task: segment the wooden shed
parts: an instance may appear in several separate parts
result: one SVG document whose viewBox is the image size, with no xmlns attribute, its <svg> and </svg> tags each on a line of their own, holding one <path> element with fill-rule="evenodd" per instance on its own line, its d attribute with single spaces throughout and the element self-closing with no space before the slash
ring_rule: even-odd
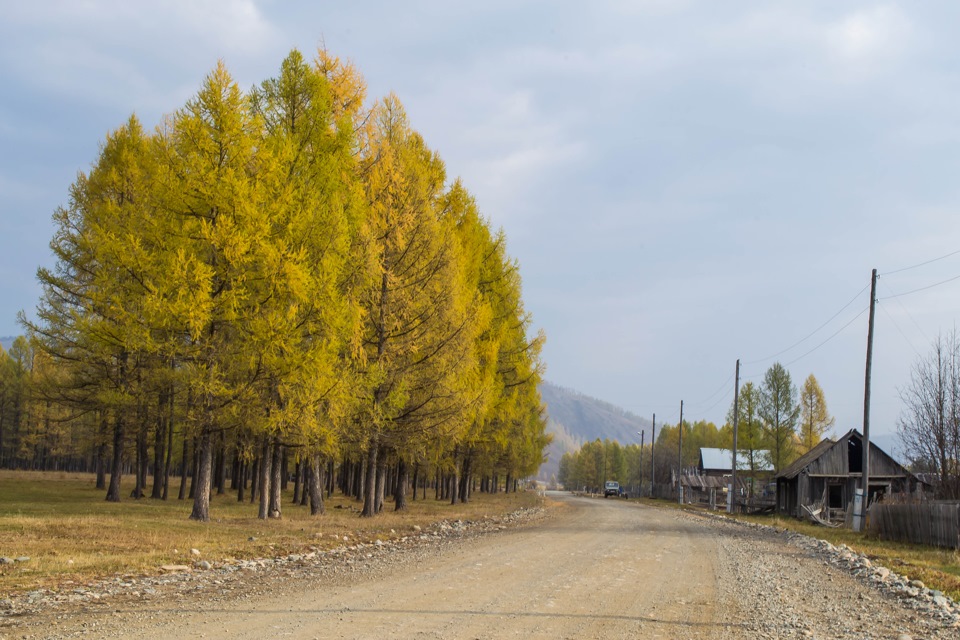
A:
<svg viewBox="0 0 960 640">
<path fill-rule="evenodd" d="M 803 506 L 818 505 L 830 513 L 846 512 L 854 497 L 854 492 L 860 485 L 862 474 L 863 438 L 857 430 L 853 429 L 837 440 L 825 439 L 782 471 L 776 476 L 777 508 L 778 512 L 798 517 L 803 517 Z M 887 494 L 913 491 L 918 480 L 892 457 L 871 442 L 869 499 L 872 504 L 883 494 Z"/>
</svg>

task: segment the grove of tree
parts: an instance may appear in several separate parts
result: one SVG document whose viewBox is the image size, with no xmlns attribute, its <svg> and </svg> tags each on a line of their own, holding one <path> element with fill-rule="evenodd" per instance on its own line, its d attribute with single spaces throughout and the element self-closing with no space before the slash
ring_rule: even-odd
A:
<svg viewBox="0 0 960 640">
<path fill-rule="evenodd" d="M 224 492 L 228 474 L 240 500 L 259 500 L 259 517 L 281 517 L 280 488 L 295 477 L 295 500 L 322 514 L 324 492 L 337 487 L 363 501 L 363 516 L 381 512 L 387 494 L 400 510 L 430 484 L 440 499 L 469 500 L 471 489 L 495 491 L 537 471 L 548 439 L 538 391 L 543 335 L 531 335 L 531 318 L 524 308 L 518 265 L 507 254 L 504 232 L 493 230 L 460 180 L 448 180 L 442 159 L 412 127 L 397 96 L 367 104 L 363 79 L 354 67 L 321 50 L 311 62 L 294 49 L 276 75 L 245 93 L 220 62 L 188 102 L 149 133 L 134 115 L 107 136 L 89 171 L 78 174 L 65 205 L 54 212 L 53 267 L 38 270 L 42 293 L 35 315 L 20 314 L 29 339 L 18 338 L 8 354 L 0 351 L 0 465 L 36 468 L 94 467 L 110 501 L 121 501 L 121 477 L 132 471 L 135 498 L 145 497 L 152 473 L 152 498 L 167 499 L 173 473 L 180 474 L 180 499 L 193 499 L 192 519 L 209 520 L 211 491 Z"/>
</svg>

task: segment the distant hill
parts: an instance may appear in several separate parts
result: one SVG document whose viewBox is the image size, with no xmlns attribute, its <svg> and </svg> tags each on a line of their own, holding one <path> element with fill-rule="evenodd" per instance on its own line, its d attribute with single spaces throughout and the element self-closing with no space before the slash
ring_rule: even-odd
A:
<svg viewBox="0 0 960 640">
<path fill-rule="evenodd" d="M 639 444 L 638 430 L 646 430 L 649 440 L 651 423 L 649 419 L 639 417 L 607 402 L 544 381 L 539 388 L 548 416 L 547 431 L 555 437 L 547 451 L 549 460 L 540 467 L 539 478 L 549 480 L 557 473 L 563 453 L 577 450 L 583 443 L 599 439 L 615 440 L 621 444 Z"/>
<path fill-rule="evenodd" d="M 15 336 L 9 336 L 7 337 L 0 337 L 0 343 L 5 351 L 8 351 L 12 345 L 13 341 L 15 340 Z"/>
</svg>

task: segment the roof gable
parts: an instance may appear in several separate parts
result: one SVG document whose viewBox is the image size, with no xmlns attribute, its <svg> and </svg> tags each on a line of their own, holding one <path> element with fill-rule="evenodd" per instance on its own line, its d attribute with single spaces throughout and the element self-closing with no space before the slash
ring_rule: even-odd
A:
<svg viewBox="0 0 960 640">
<path fill-rule="evenodd" d="M 812 469 L 813 473 L 827 473 L 839 475 L 851 475 L 847 465 L 850 455 L 849 448 L 854 445 L 862 449 L 863 436 L 856 429 L 852 429 L 836 441 L 826 438 L 808 452 L 799 458 L 778 474 L 778 478 L 793 479 L 803 471 Z M 900 475 L 907 476 L 911 474 L 898 462 L 874 443 L 870 442 L 870 469 L 871 475 Z M 853 471 L 855 475 L 860 476 L 860 471 Z"/>
</svg>

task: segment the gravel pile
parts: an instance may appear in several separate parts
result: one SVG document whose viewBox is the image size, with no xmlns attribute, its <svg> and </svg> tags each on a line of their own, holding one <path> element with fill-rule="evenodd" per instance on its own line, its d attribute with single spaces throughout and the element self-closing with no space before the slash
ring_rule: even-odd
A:
<svg viewBox="0 0 960 640">
<path fill-rule="evenodd" d="M 942 593 L 928 589 L 921 583 L 877 565 L 843 545 L 838 546 L 805 535 L 710 514 L 710 520 L 721 535 L 718 575 L 734 576 L 721 590 L 728 625 L 726 637 L 785 638 L 887 638 L 899 640 L 922 638 L 960 639 L 960 606 Z"/>
</svg>

